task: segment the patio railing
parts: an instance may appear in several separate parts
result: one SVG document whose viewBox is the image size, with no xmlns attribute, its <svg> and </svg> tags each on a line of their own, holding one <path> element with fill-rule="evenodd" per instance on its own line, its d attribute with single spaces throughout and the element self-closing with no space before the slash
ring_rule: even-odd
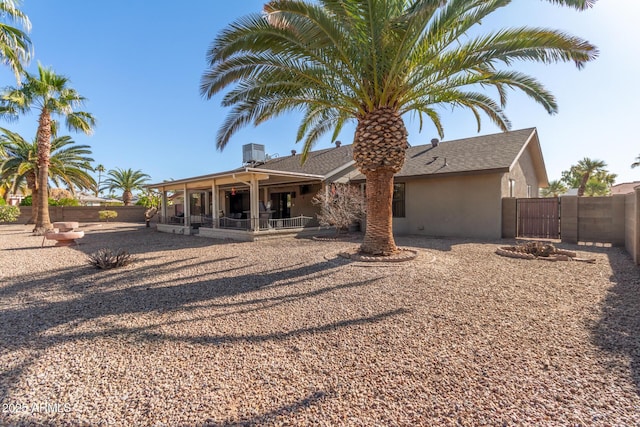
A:
<svg viewBox="0 0 640 427">
<path fill-rule="evenodd" d="M 226 217 L 218 218 L 214 220 L 211 216 L 205 215 L 191 215 L 190 220 L 191 226 L 195 228 L 203 227 L 208 228 L 218 228 L 244 230 L 292 229 L 301 228 L 315 225 L 317 221 L 313 217 L 301 216 L 291 218 L 271 219 L 263 218 L 251 220 L 252 219 L 241 219 Z M 159 223 L 166 224 L 184 225 L 184 217 L 170 216 L 166 218 L 159 217 Z"/>
<path fill-rule="evenodd" d="M 308 226 L 314 218 L 301 215 L 302 216 L 292 218 L 272 219 L 268 219 L 268 227 L 271 228 L 278 229 L 301 228 Z M 264 219 L 259 221 L 265 221 Z M 261 227 L 262 229 L 262 222 Z"/>
</svg>

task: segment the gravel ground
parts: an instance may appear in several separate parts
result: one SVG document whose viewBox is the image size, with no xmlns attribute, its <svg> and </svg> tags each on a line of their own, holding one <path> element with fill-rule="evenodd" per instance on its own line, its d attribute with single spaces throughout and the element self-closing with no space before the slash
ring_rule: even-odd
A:
<svg viewBox="0 0 640 427">
<path fill-rule="evenodd" d="M 529 261 L 495 256 L 496 245 L 512 243 L 414 237 L 398 238 L 398 244 L 418 251 L 417 259 L 402 263 L 369 263 L 349 261 L 336 255 L 354 248 L 355 242 L 332 242 L 289 238 L 248 243 L 223 242 L 200 237 L 163 234 L 136 224 L 83 224 L 86 235 L 78 247 L 54 247 L 16 225 L 0 225 L 0 425 L 185 425 L 342 425 L 371 426 L 580 425 L 587 426 L 640 425 L 640 271 L 622 249 L 564 245 L 581 256 L 596 258 L 596 263 Z M 136 262 L 121 269 L 102 271 L 87 266 L 86 255 L 103 247 L 124 248 L 136 255 Z"/>
</svg>

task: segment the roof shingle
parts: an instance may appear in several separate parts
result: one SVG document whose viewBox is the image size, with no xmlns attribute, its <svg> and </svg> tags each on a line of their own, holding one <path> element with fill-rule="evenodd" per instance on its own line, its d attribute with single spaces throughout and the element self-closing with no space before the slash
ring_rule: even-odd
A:
<svg viewBox="0 0 640 427">
<path fill-rule="evenodd" d="M 434 148 L 431 144 L 416 146 L 408 148 L 403 169 L 395 176 L 414 176 L 430 174 L 443 174 L 508 169 L 516 159 L 536 128 L 528 128 L 519 130 L 494 134 L 441 142 Z M 310 152 L 305 163 L 300 165 L 301 155 L 294 155 L 272 159 L 257 167 L 272 170 L 316 174 L 325 176 L 330 172 L 344 165 L 352 160 L 352 144 Z"/>
</svg>

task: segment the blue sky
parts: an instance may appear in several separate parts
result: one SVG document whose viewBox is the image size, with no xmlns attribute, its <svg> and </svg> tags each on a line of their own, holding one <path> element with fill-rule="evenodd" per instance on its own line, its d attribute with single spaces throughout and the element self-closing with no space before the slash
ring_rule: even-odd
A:
<svg viewBox="0 0 640 427">
<path fill-rule="evenodd" d="M 220 108 L 220 97 L 205 101 L 199 94 L 200 78 L 206 66 L 206 50 L 218 32 L 238 17 L 261 10 L 264 0 L 195 0 L 180 2 L 161 0 L 152 1 L 104 0 L 24 0 L 22 9 L 31 19 L 35 58 L 29 68 L 33 73 L 39 62 L 70 78 L 72 87 L 88 99 L 84 110 L 92 112 L 98 120 L 94 135 L 71 134 L 77 142 L 91 145 L 94 159 L 108 169 L 117 167 L 139 169 L 149 174 L 154 182 L 205 174 L 241 166 L 241 146 L 247 142 L 264 144 L 268 154 L 288 155 L 292 149 L 302 150 L 295 143 L 295 132 L 299 122 L 297 116 L 285 116 L 255 128 L 249 127 L 236 134 L 223 152 L 215 149 L 215 135 L 228 110 Z M 640 3 L 636 0 L 600 0 L 593 9 L 580 13 L 571 9 L 554 6 L 542 0 L 515 0 L 512 4 L 490 18 L 479 30 L 524 25 L 561 29 L 584 38 L 597 45 L 601 52 L 599 59 L 579 71 L 571 64 L 550 65 L 518 64 L 516 69 L 535 75 L 558 98 L 559 114 L 550 117 L 541 107 L 518 93 L 511 94 L 506 111 L 515 129 L 537 126 L 550 179 L 559 179 L 561 172 L 585 156 L 608 162 L 610 171 L 619 175 L 617 182 L 640 180 L 640 168 L 631 170 L 630 165 L 640 153 L 637 131 L 639 89 L 637 79 L 640 62 L 637 21 L 640 16 Z M 446 141 L 478 135 L 474 118 L 468 110 L 442 110 Z M 436 134 L 434 127 L 428 122 L 419 133 L 417 121 L 410 114 L 406 118 L 411 145 L 427 144 Z M 0 124 L 29 138 L 35 136 L 37 118 L 33 114 L 13 123 Z M 344 144 L 352 142 L 354 126 L 347 126 L 339 138 Z M 11 73 L 3 68 L 0 72 L 2 86 L 15 84 Z M 480 135 L 499 131 L 485 118 Z M 317 149 L 329 147 L 331 134 L 316 144 Z"/>
</svg>

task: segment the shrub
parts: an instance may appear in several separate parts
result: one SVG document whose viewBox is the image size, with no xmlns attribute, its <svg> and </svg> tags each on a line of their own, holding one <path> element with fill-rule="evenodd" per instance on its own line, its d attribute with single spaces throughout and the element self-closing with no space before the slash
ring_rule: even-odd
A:
<svg viewBox="0 0 640 427">
<path fill-rule="evenodd" d="M 71 198 L 62 198 L 60 199 L 48 198 L 48 206 L 78 206 L 80 205 L 78 200 Z M 20 206 L 33 206 L 32 196 L 30 195 L 22 199 Z"/>
<path fill-rule="evenodd" d="M 147 194 L 140 196 L 135 205 L 143 206 L 146 208 L 154 208 L 158 209 L 161 204 L 161 195 L 158 193 L 149 191 Z"/>
<path fill-rule="evenodd" d="M 20 209 L 16 206 L 4 205 L 0 207 L 0 223 L 5 222 L 16 222 L 20 214 Z"/>
<path fill-rule="evenodd" d="M 79 206 L 80 205 L 79 201 L 73 198 L 62 198 L 57 200 L 55 205 L 52 204 L 51 201 L 53 199 L 50 199 L 49 204 L 53 206 L 75 206 Z"/>
<path fill-rule="evenodd" d="M 98 269 L 110 269 L 125 266 L 131 263 L 135 258 L 125 250 L 121 249 L 114 251 L 110 249 L 101 249 L 96 252 L 88 255 L 88 263 Z"/>
<path fill-rule="evenodd" d="M 99 211 L 99 216 L 100 220 L 107 221 L 107 222 L 111 219 L 117 218 L 118 214 L 116 211 L 108 210 L 101 210 L 103 211 Z"/>
<path fill-rule="evenodd" d="M 0 206 L 2 206 L 6 205 L 6 200 L 5 202 L 4 198 L 0 197 Z"/>
<path fill-rule="evenodd" d="M 312 203 L 320 206 L 321 211 L 317 216 L 321 225 L 330 226 L 334 226 L 337 232 L 347 229 L 353 223 L 359 220 L 364 216 L 365 210 L 365 201 L 361 191 L 358 187 L 346 184 L 335 184 L 328 193 L 321 191 L 312 199 Z"/>
</svg>

